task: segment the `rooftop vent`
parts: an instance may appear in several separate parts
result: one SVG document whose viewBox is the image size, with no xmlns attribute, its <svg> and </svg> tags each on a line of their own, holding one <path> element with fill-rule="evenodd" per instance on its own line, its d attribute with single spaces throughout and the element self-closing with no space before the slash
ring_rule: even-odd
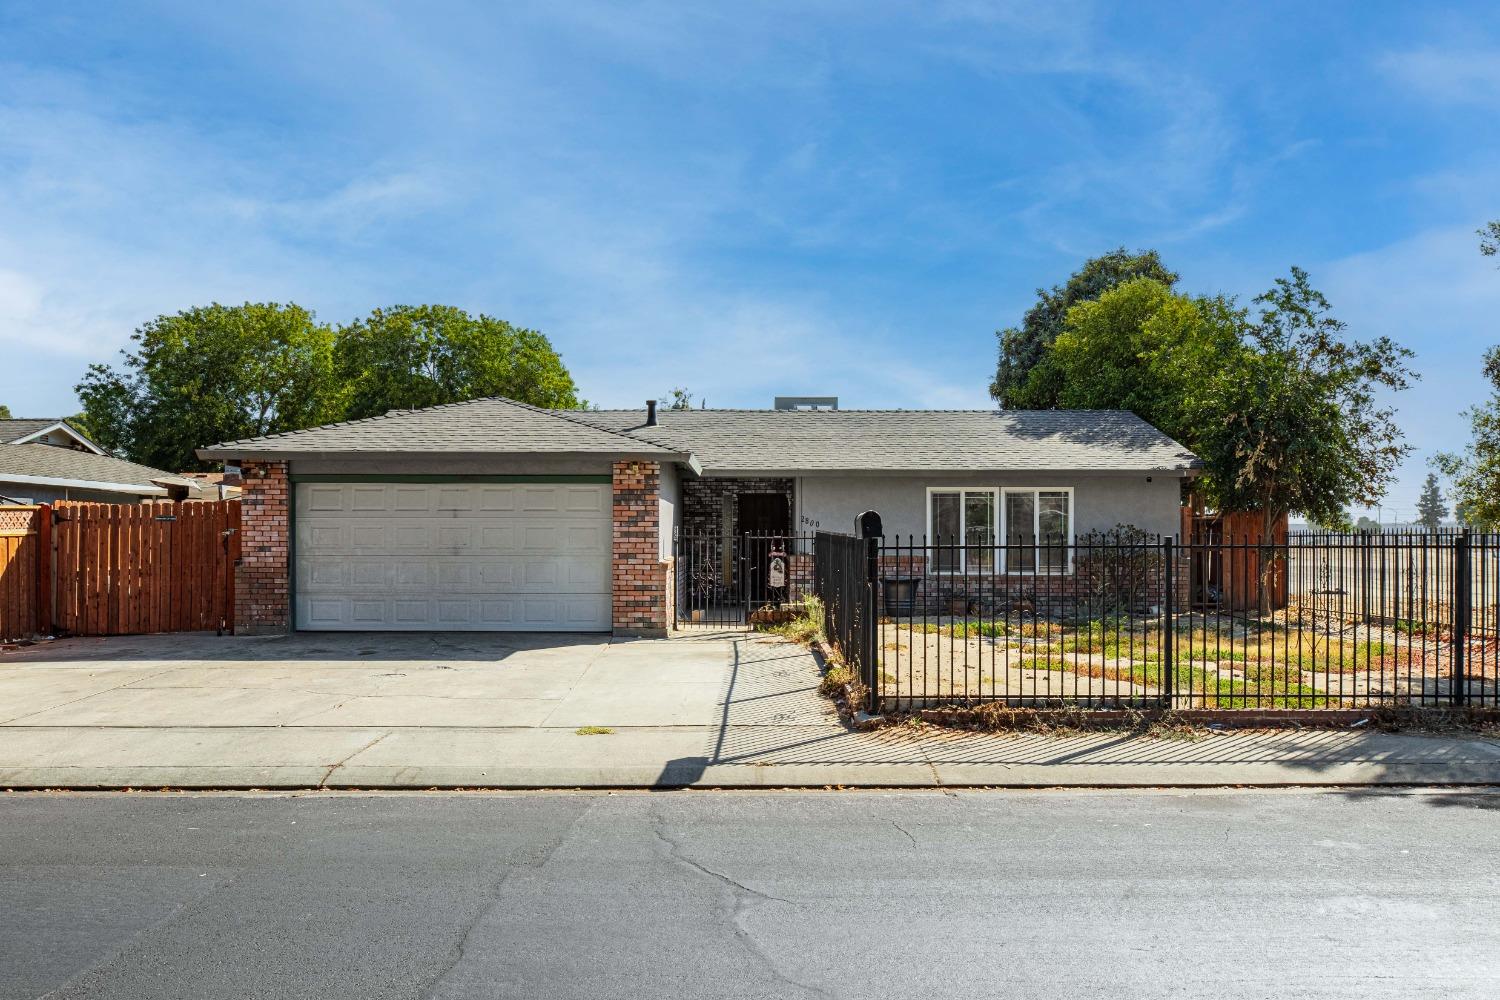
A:
<svg viewBox="0 0 1500 1000">
<path fill-rule="evenodd" d="M 809 410 L 838 409 L 838 396 L 776 396 L 774 400 L 774 409 L 779 410 Z"/>
</svg>

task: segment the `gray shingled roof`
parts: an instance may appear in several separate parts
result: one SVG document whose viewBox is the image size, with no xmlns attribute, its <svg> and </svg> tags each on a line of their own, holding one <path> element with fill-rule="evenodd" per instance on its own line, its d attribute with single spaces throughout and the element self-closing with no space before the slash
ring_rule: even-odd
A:
<svg viewBox="0 0 1500 1000">
<path fill-rule="evenodd" d="M 223 458 L 385 453 L 654 455 L 666 458 L 680 457 L 672 449 L 578 419 L 581 411 L 549 411 L 498 397 L 492 397 L 416 410 L 391 411 L 383 416 L 222 443 L 198 450 L 201 458 Z"/>
<path fill-rule="evenodd" d="M 644 427 L 644 410 L 544 410 L 500 398 L 488 398 L 216 445 L 198 452 L 204 458 L 265 457 L 348 454 L 631 454 L 683 459 L 691 453 L 708 472 L 915 471 L 1060 471 L 1187 472 L 1200 464 L 1185 448 L 1134 415 L 1124 411 L 716 410 L 661 411 L 658 426 Z"/>
<path fill-rule="evenodd" d="M 181 481 L 177 476 L 160 470 L 104 455 L 35 443 L 27 444 L 0 444 L 0 482 L 19 476 L 53 480 L 64 480 L 134 487 L 138 489 L 117 491 L 152 495 L 162 493 L 161 489 L 152 485 L 158 481 Z"/>
<path fill-rule="evenodd" d="M 832 471 L 1134 471 L 1183 473 L 1201 464 L 1186 448 L 1127 411 L 725 410 L 660 411 L 658 427 L 644 427 L 644 410 L 579 412 L 578 418 L 615 430 L 649 438 L 671 448 L 692 451 L 707 472 Z"/>
<path fill-rule="evenodd" d="M 38 432 L 57 423 L 57 419 L 13 418 L 0 418 L 0 443 L 9 443 Z"/>
</svg>

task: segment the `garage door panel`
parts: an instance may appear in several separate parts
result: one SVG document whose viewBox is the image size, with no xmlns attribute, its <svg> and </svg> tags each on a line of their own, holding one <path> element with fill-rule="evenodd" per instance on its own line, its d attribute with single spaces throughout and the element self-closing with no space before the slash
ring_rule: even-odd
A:
<svg viewBox="0 0 1500 1000">
<path fill-rule="evenodd" d="M 343 505 L 344 509 L 361 512 L 384 512 L 388 504 L 388 495 L 385 485 L 356 485 L 346 491 L 347 500 Z"/>
<path fill-rule="evenodd" d="M 477 509 L 479 513 L 508 513 L 516 510 L 516 488 L 512 486 L 485 486 L 478 488 L 479 500 Z"/>
<path fill-rule="evenodd" d="M 461 555 L 473 548 L 473 541 L 475 526 L 464 524 L 443 524 L 436 527 L 434 543 L 439 553 L 453 555 Z"/>
<path fill-rule="evenodd" d="M 296 618 L 300 628 L 321 629 L 455 630 L 459 629 L 608 630 L 610 618 L 610 496 L 608 486 L 572 484 L 297 484 Z"/>
<path fill-rule="evenodd" d="M 357 524 L 350 525 L 349 534 L 349 543 L 353 551 L 357 553 L 361 551 L 384 551 L 387 547 L 387 533 L 385 524 Z"/>
<path fill-rule="evenodd" d="M 605 533 L 601 528 L 592 526 L 571 526 L 567 529 L 566 540 L 566 547 L 569 552 L 578 553 L 607 553 L 608 545 L 605 539 Z"/>
</svg>

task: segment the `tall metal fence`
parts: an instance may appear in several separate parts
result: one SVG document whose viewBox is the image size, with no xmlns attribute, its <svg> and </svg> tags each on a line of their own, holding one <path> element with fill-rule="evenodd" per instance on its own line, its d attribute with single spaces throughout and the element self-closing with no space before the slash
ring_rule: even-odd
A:
<svg viewBox="0 0 1500 1000">
<path fill-rule="evenodd" d="M 879 554 L 878 539 L 858 539 L 851 536 L 820 532 L 815 536 L 814 573 L 814 591 L 822 605 L 824 634 L 840 653 L 846 666 L 855 673 L 870 694 L 872 706 L 879 686 L 877 639 L 880 627 L 876 617 L 877 597 L 875 570 Z"/>
<path fill-rule="evenodd" d="M 776 534 L 759 533 L 679 532 L 675 532 L 673 549 L 675 625 L 679 628 L 697 625 L 723 627 L 749 624 L 762 608 L 794 603 L 812 591 L 813 535 L 809 533 Z"/>
<path fill-rule="evenodd" d="M 872 707 L 901 708 L 995 701 L 1018 705 L 1240 709 L 1336 709 L 1381 706 L 1500 706 L 1500 534 L 1292 534 L 1268 545 L 1250 538 L 1178 539 L 1115 531 L 1070 539 L 1022 539 L 999 544 L 966 544 L 956 539 L 890 538 L 860 559 L 854 554 L 864 541 L 818 535 L 818 594 L 856 602 L 860 592 L 846 577 L 863 567 L 873 625 L 869 637 L 830 615 L 830 637 L 850 659 L 850 642 L 869 681 Z M 824 588 L 824 550 L 832 568 Z"/>
</svg>

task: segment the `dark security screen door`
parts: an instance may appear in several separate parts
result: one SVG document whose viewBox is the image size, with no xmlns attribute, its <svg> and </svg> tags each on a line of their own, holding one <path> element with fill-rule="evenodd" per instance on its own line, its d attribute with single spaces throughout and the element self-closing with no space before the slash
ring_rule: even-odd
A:
<svg viewBox="0 0 1500 1000">
<path fill-rule="evenodd" d="M 743 593 L 751 609 L 765 603 L 771 595 L 767 592 L 767 573 L 773 549 L 782 550 L 786 543 L 785 536 L 790 533 L 790 508 L 786 496 L 781 494 L 741 494 L 738 498 L 738 533 L 740 537 Z"/>
<path fill-rule="evenodd" d="M 786 496 L 781 494 L 741 494 L 738 498 L 738 534 L 764 534 L 785 535 L 790 533 L 790 511 Z"/>
</svg>

